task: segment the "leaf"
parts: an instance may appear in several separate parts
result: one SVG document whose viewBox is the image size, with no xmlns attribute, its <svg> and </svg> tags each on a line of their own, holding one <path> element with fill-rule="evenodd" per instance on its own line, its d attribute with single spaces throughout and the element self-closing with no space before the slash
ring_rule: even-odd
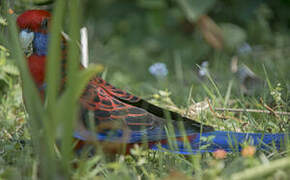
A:
<svg viewBox="0 0 290 180">
<path fill-rule="evenodd" d="M 32 3 L 36 5 L 46 5 L 53 4 L 53 1 L 55 0 L 21 0 L 25 3 Z"/>
<path fill-rule="evenodd" d="M 209 9 L 215 4 L 215 0 L 205 0 L 207 1 L 201 0 L 177 0 L 177 4 L 178 3 L 185 14 L 187 18 L 190 22 L 196 22 L 199 18 L 202 15 L 206 14 Z"/>
<path fill-rule="evenodd" d="M 186 112 L 186 116 L 187 115 L 190 117 L 195 117 L 199 114 L 203 112 L 204 112 L 209 109 L 209 106 L 206 100 L 204 101 L 200 101 L 202 102 L 195 103 L 189 106 Z"/>
<path fill-rule="evenodd" d="M 219 50 L 223 48 L 223 36 L 221 28 L 208 16 L 206 15 L 204 15 L 200 17 L 197 22 L 197 25 L 201 31 L 203 37 L 207 43 L 215 49 Z"/>
<path fill-rule="evenodd" d="M 243 29 L 236 25 L 228 23 L 222 23 L 224 24 L 220 24 L 220 26 L 222 30 L 222 32 L 224 39 L 225 46 L 230 49 L 236 48 L 244 42 L 245 42 L 247 36 L 246 35 L 245 31 Z"/>
<path fill-rule="evenodd" d="M 62 113 L 61 113 L 64 108 L 67 108 L 67 99 L 71 99 L 74 101 L 72 102 L 77 102 L 83 91 L 86 86 L 91 78 L 96 74 L 101 72 L 102 70 L 103 69 L 98 66 L 89 66 L 87 69 L 83 70 L 76 75 L 75 80 L 76 83 L 73 84 L 65 91 L 61 97 L 61 98 L 57 104 L 57 108 L 54 109 L 57 111 L 56 114 L 64 114 Z"/>
<path fill-rule="evenodd" d="M 7 75 L 1 72 L 0 75 L 0 83 L 2 81 L 3 82 L 8 85 L 9 85 L 8 79 Z"/>
<path fill-rule="evenodd" d="M 167 5 L 166 4 L 164 0 L 138 0 L 137 3 L 140 7 L 144 8 L 153 9 L 159 9 L 166 8 Z"/>
<path fill-rule="evenodd" d="M 4 19 L 1 15 L 0 18 L 0 24 L 4 26 L 8 25 L 6 19 Z"/>
<path fill-rule="evenodd" d="M 8 49 L 1 45 L 0 46 L 0 50 L 6 52 L 8 51 Z"/>
<path fill-rule="evenodd" d="M 104 67 L 98 66 L 88 66 L 90 67 L 84 70 L 79 73 L 78 74 L 76 77 L 76 82 L 78 82 L 78 84 L 73 88 L 76 88 L 76 95 L 78 99 L 79 97 L 83 91 L 83 90 L 88 83 L 88 82 L 92 77 L 94 75 L 98 73 L 102 72 L 103 68 Z"/>
<path fill-rule="evenodd" d="M 3 66 L 2 65 L 2 70 L 6 73 L 12 75 L 18 76 L 19 75 L 19 71 L 18 71 L 17 67 L 11 64 L 7 64 Z"/>
</svg>

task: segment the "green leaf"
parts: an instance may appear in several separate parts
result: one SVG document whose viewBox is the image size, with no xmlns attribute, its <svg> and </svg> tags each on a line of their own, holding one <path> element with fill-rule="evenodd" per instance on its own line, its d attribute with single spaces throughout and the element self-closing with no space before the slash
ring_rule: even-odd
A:
<svg viewBox="0 0 290 180">
<path fill-rule="evenodd" d="M 55 0 L 22 0 L 23 3 L 31 3 L 32 1 L 33 4 L 40 5 L 44 5 L 53 4 L 53 1 Z"/>
<path fill-rule="evenodd" d="M 63 94 L 56 105 L 57 105 L 55 114 L 63 116 L 61 115 L 65 114 L 62 112 L 63 110 L 68 108 L 68 99 L 71 99 L 73 103 L 77 102 L 83 92 L 84 89 L 88 83 L 92 76 L 102 71 L 101 70 L 99 67 L 100 66 L 90 66 L 90 67 L 78 73 L 77 74 L 75 78 L 75 82 L 79 82 L 71 85 Z"/>
<path fill-rule="evenodd" d="M 219 25 L 222 30 L 223 35 L 224 39 L 225 47 L 232 49 L 237 47 L 243 43 L 246 39 L 246 34 L 244 30 L 238 26 L 233 24 L 228 23 L 224 23 Z"/>
<path fill-rule="evenodd" d="M 185 13 L 187 19 L 191 22 L 195 22 L 201 15 L 206 14 L 209 9 L 215 4 L 215 0 L 176 0 L 179 5 L 184 13 Z"/>
<path fill-rule="evenodd" d="M 53 113 L 53 107 L 56 101 L 59 87 L 60 85 L 60 70 L 61 48 L 60 50 L 61 36 L 62 24 L 64 17 L 64 11 L 66 1 L 62 0 L 58 0 L 55 5 L 51 22 L 51 26 L 50 31 L 52 32 L 50 38 L 50 43 L 49 43 L 47 59 L 46 64 L 46 76 L 45 78 L 48 85 L 46 97 L 47 102 L 48 112 Z"/>
<path fill-rule="evenodd" d="M 163 0 L 138 0 L 137 3 L 140 7 L 144 8 L 153 9 L 162 9 L 167 7 L 167 5 L 165 1 Z"/>
<path fill-rule="evenodd" d="M 6 73 L 11 75 L 18 76 L 19 75 L 19 71 L 18 71 L 17 67 L 11 64 L 7 64 L 3 66 L 2 65 L 2 70 Z"/>
<path fill-rule="evenodd" d="M 6 74 L 1 72 L 0 75 L 0 81 L 1 81 L 8 85 L 9 84 L 7 75 Z"/>
<path fill-rule="evenodd" d="M 77 73 L 75 77 L 75 82 L 78 82 L 73 84 L 72 84 L 69 89 L 72 90 L 73 90 L 73 92 L 65 91 L 63 97 L 69 96 L 69 97 L 74 99 L 74 101 L 77 101 L 83 92 L 84 89 L 93 75 L 97 75 L 96 74 L 101 72 L 102 68 L 101 70 L 100 66 L 91 66 L 84 70 L 81 70 L 83 71 Z"/>
</svg>

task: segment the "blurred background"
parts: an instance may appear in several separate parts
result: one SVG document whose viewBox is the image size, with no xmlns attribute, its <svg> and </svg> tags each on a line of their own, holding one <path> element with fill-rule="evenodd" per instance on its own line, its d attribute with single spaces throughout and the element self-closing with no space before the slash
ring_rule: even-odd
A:
<svg viewBox="0 0 290 180">
<path fill-rule="evenodd" d="M 290 39 L 289 35 L 290 5 L 290 0 L 278 0 L 274 1 L 266 0 L 172 0 L 84 0 L 80 9 L 82 15 L 82 26 L 88 27 L 89 45 L 89 55 L 90 63 L 96 63 L 105 68 L 104 78 L 116 86 L 145 97 L 155 94 L 162 90 L 169 94 L 175 103 L 182 106 L 186 105 L 190 93 L 195 101 L 202 101 L 214 87 L 211 80 L 215 82 L 223 97 L 231 86 L 231 96 L 259 97 L 263 96 L 270 101 L 272 96 L 268 96 L 270 92 L 267 81 L 276 86 L 279 82 L 287 102 L 290 85 L 289 74 L 290 63 L 289 58 Z M 10 5 L 16 13 L 20 13 L 24 10 L 34 8 L 51 10 L 53 6 L 53 0 L 20 0 L 16 1 L 10 1 Z"/>
</svg>

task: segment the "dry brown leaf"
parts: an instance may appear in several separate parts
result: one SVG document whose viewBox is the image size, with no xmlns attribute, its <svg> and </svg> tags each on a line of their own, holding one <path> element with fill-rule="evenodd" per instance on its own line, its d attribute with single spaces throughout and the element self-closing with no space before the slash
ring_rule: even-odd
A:
<svg viewBox="0 0 290 180">
<path fill-rule="evenodd" d="M 200 17 L 197 22 L 197 25 L 201 32 L 206 42 L 215 49 L 218 50 L 224 49 L 223 48 L 223 39 L 222 32 L 220 28 L 209 16 L 205 15 L 204 15 Z"/>
<path fill-rule="evenodd" d="M 187 115 L 185 116 L 194 117 L 195 117 L 206 110 L 210 109 L 209 108 L 209 106 L 207 102 L 208 101 L 202 101 L 200 102 L 194 103 L 188 107 L 188 108 L 185 114 Z"/>
</svg>

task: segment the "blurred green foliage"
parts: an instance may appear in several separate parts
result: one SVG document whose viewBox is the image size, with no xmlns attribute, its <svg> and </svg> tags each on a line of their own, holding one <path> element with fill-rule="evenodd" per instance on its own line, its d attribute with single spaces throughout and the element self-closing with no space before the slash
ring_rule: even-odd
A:
<svg viewBox="0 0 290 180">
<path fill-rule="evenodd" d="M 7 59 L 7 58 L 9 55 L 8 51 L 4 46 L 0 45 L 0 70 L 1 68 L 0 75 L 0 97 L 4 95 L 7 90 L 7 89 L 12 88 L 13 81 L 17 81 L 19 74 L 19 73 L 16 67 L 12 64 L 11 60 Z"/>
<path fill-rule="evenodd" d="M 287 57 L 287 49 L 290 43 L 289 32 L 290 18 L 288 9 L 290 5 L 288 0 L 267 1 L 259 0 L 210 0 L 206 1 L 198 0 L 106 0 L 91 1 L 87 0 L 82 3 L 83 10 L 83 25 L 89 28 L 90 62 L 104 64 L 107 68 L 107 80 L 117 86 L 143 96 L 157 92 L 161 89 L 169 89 L 175 102 L 180 105 L 185 105 L 187 95 L 191 93 L 199 100 L 203 99 L 206 94 L 200 84 L 203 83 L 208 84 L 207 80 L 200 80 L 197 75 L 199 65 L 204 61 L 208 61 L 211 75 L 223 92 L 225 92 L 229 81 L 234 80 L 232 95 L 240 95 L 240 85 L 235 76 L 230 70 L 231 61 L 234 55 L 239 57 L 239 64 L 245 63 L 265 81 L 264 65 L 271 77 L 283 78 L 282 85 L 287 92 L 289 88 L 286 70 L 290 63 L 283 57 Z M 199 18 L 206 15 L 221 29 L 223 49 L 218 50 L 205 40 L 204 29 L 200 27 Z M 37 8 L 52 9 L 53 0 L 13 0 L 17 13 L 29 8 Z M 161 81 L 148 72 L 148 67 L 157 62 L 165 63 L 169 71 L 168 76 Z M 250 44 L 251 51 L 247 53 L 239 53 L 244 44 Z M 174 88 L 180 85 L 184 88 Z M 276 73 L 283 73 L 282 77 Z M 190 86 L 194 86 L 190 93 Z M 279 54 L 284 58 L 279 58 Z M 259 95 L 264 94 L 259 91 Z M 269 48 L 273 51 L 268 52 Z"/>
<path fill-rule="evenodd" d="M 263 64 L 270 75 L 280 72 L 285 72 L 282 77 L 288 76 L 285 67 L 290 65 L 282 54 L 283 59 L 275 60 L 275 56 L 268 51 L 269 47 L 278 51 L 288 48 L 289 44 L 288 22 L 286 9 L 283 16 L 279 8 L 284 9 L 289 5 L 289 1 L 273 1 L 251 0 L 242 1 L 232 0 L 206 1 L 187 1 L 167 0 L 149 1 L 139 0 L 131 1 L 125 0 L 121 1 L 115 0 L 101 0 L 99 1 L 85 1 L 84 6 L 84 25 L 89 28 L 90 61 L 105 64 L 108 68 L 107 80 L 120 87 L 133 91 L 139 95 L 150 94 L 159 90 L 168 88 L 175 102 L 184 105 L 191 86 L 194 85 L 193 94 L 202 98 L 206 95 L 200 85 L 202 82 L 207 84 L 207 80 L 201 82 L 197 75 L 198 69 L 197 65 L 204 61 L 209 61 L 209 66 L 212 77 L 217 83 L 222 92 L 226 92 L 227 84 L 231 79 L 235 80 L 233 95 L 240 95 L 239 84 L 230 70 L 230 62 L 233 56 L 239 56 L 239 64 L 247 64 L 264 80 L 265 76 L 263 69 Z M 217 50 L 204 40 L 202 29 L 198 25 L 198 18 L 206 14 L 220 27 L 223 37 L 223 50 Z M 169 72 L 168 77 L 161 82 L 148 72 L 148 67 L 157 62 L 162 62 L 167 65 Z M 245 43 L 250 45 L 252 50 L 248 53 L 238 53 Z M 289 82 L 284 78 L 283 87 L 289 88 Z M 174 88 L 179 85 L 185 88 Z M 277 66 L 273 67 L 273 60 Z M 287 51 L 282 50 L 283 54 Z"/>
</svg>

